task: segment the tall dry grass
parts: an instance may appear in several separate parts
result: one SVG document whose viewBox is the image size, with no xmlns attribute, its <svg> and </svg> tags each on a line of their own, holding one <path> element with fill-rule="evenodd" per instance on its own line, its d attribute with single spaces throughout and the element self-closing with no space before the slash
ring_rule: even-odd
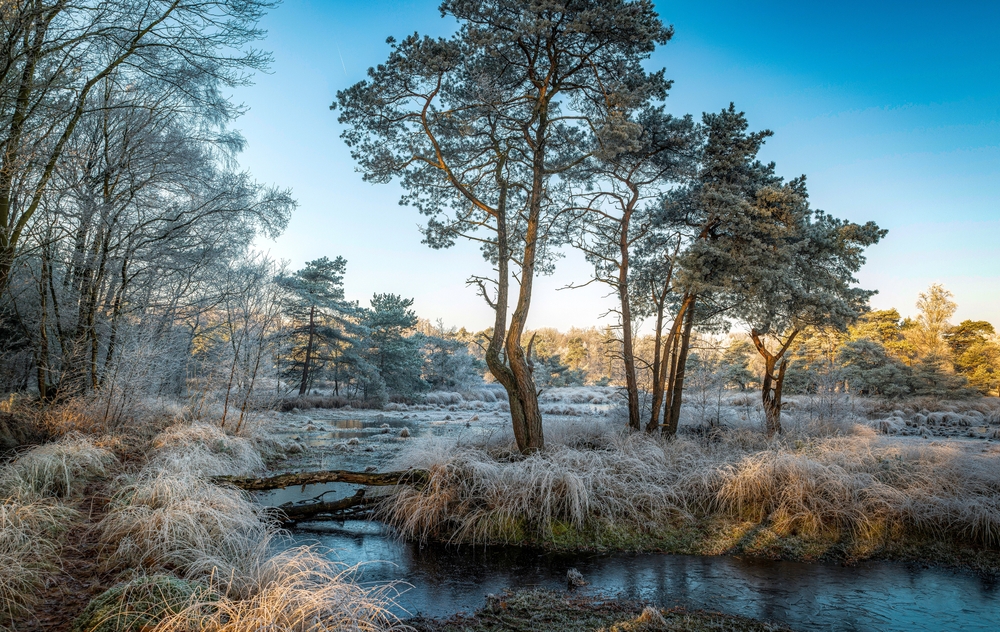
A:
<svg viewBox="0 0 1000 632">
<path fill-rule="evenodd" d="M 261 452 L 251 438 L 229 434 L 214 424 L 202 423 L 189 423 L 170 426 L 154 438 L 151 446 L 152 452 L 147 469 L 206 477 L 222 475 L 250 476 L 263 470 L 266 466 Z"/>
<path fill-rule="evenodd" d="M 58 441 L 35 447 L 19 456 L 0 473 L 0 492 L 7 496 L 33 495 L 65 498 L 78 491 L 88 482 L 107 476 L 110 468 L 117 464 L 117 459 L 109 450 L 96 446 L 90 438 L 72 432 Z"/>
<path fill-rule="evenodd" d="M 130 480 L 124 480 L 109 505 L 107 514 L 96 527 L 107 564 L 111 567 L 151 570 L 171 570 L 186 578 L 214 577 L 227 593 L 238 596 L 247 595 L 257 568 L 266 561 L 278 531 L 259 506 L 241 491 L 217 486 L 195 475 L 147 470 Z"/>
<path fill-rule="evenodd" d="M 166 618 L 155 628 L 156 632 L 186 632 L 190 630 L 209 632 L 243 632 L 249 630 L 279 630 L 293 632 L 376 632 L 407 629 L 392 612 L 398 586 L 388 585 L 365 587 L 354 580 L 356 569 L 331 561 L 328 552 L 312 547 L 302 547 L 288 550 L 268 560 L 258 568 L 248 589 L 248 593 L 240 598 L 225 597 L 196 601 L 180 612 Z"/>
<path fill-rule="evenodd" d="M 37 601 L 38 592 L 46 576 L 56 568 L 63 535 L 72 522 L 79 518 L 79 512 L 61 501 L 80 491 L 86 483 L 106 475 L 116 461 L 111 453 L 94 445 L 89 439 L 79 435 L 70 435 L 57 442 L 32 448 L 0 468 L 0 538 L 0 627 L 13 621 L 15 617 L 28 613 Z"/>
<path fill-rule="evenodd" d="M 392 467 L 417 467 L 431 470 L 430 484 L 422 490 L 405 488 L 387 501 L 382 514 L 407 537 L 419 540 L 444 539 L 458 542 L 497 543 L 528 537 L 546 540 L 567 524 L 579 529 L 602 525 L 642 532 L 718 514 L 765 524 L 780 534 L 811 534 L 834 529 L 866 538 L 885 537 L 890 533 L 919 532 L 947 539 L 968 540 L 990 548 L 1000 544 L 1000 452 L 953 444 L 930 444 L 880 437 L 864 427 L 847 436 L 810 437 L 806 428 L 794 438 L 769 442 L 743 428 L 715 434 L 708 440 L 678 439 L 666 441 L 641 434 L 627 435 L 584 423 L 575 438 L 563 428 L 547 434 L 547 451 L 526 457 L 514 454 L 501 436 L 465 444 L 429 441 L 415 445 Z"/>
<path fill-rule="evenodd" d="M 70 521 L 78 517 L 78 513 L 73 509 L 53 499 L 30 498 L 8 498 L 0 504 L 0 629 L 4 629 L 15 617 L 29 613 L 38 600 L 38 592 L 46 576 L 56 568 L 61 542 L 61 536 Z"/>
<path fill-rule="evenodd" d="M 393 586 L 366 588 L 354 582 L 352 571 L 334 563 L 318 549 L 298 549 L 275 555 L 283 533 L 260 505 L 242 491 L 213 484 L 207 478 L 219 474 L 252 474 L 264 468 L 263 450 L 280 450 L 280 446 L 254 430 L 249 437 L 231 435 L 208 423 L 177 424 L 163 431 L 151 443 L 152 454 L 146 466 L 137 474 L 119 479 L 119 488 L 109 504 L 107 513 L 96 528 L 107 566 L 125 571 L 168 572 L 205 585 L 200 598 L 168 614 L 155 630 L 281 630 L 319 632 L 325 630 L 389 630 L 398 628 L 398 620 L 391 614 Z"/>
</svg>

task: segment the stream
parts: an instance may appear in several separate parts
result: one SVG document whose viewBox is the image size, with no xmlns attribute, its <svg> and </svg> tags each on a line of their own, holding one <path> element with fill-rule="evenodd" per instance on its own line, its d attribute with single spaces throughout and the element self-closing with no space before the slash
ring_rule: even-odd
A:
<svg viewBox="0 0 1000 632">
<path fill-rule="evenodd" d="M 439 545 L 420 546 L 397 539 L 391 529 L 375 521 L 309 522 L 293 530 L 286 546 L 318 545 L 331 549 L 333 558 L 350 565 L 362 564 L 355 579 L 370 586 L 400 581 L 397 614 L 443 617 L 462 611 L 470 613 L 484 605 L 486 596 L 508 589 L 533 587 L 566 590 L 566 571 L 576 567 L 590 584 L 579 593 L 647 600 L 659 606 L 711 610 L 781 623 L 795 630 L 909 631 L 914 630 L 1000 630 L 1000 585 L 967 572 L 893 562 L 866 562 L 849 568 L 835 564 L 788 562 L 726 556 L 708 557 L 659 554 L 554 554 L 514 547 L 446 547 Z M 326 434 L 306 432 L 308 444 L 321 450 L 327 442 L 341 451 L 343 440 L 361 439 L 355 453 L 326 452 L 316 465 L 361 469 L 371 463 L 383 466 L 398 449 L 397 433 L 402 428 L 429 435 L 469 432 L 465 422 L 433 425 L 424 420 L 393 418 L 380 414 L 364 421 L 323 418 Z M 271 505 L 311 498 L 328 491 L 327 500 L 352 495 L 357 486 L 336 483 L 264 492 L 257 497 L 262 504 Z"/>
<path fill-rule="evenodd" d="M 442 617 L 461 611 L 471 612 L 483 606 L 486 594 L 497 594 L 510 587 L 533 587 L 566 590 L 566 570 L 576 567 L 589 583 L 580 593 L 648 600 L 664 608 L 679 605 L 692 609 L 705 609 L 783 623 L 795 630 L 909 631 L 914 630 L 1000 630 L 1000 586 L 970 573 L 887 562 L 871 562 L 849 567 L 832 564 L 789 562 L 725 556 L 710 557 L 660 554 L 554 554 L 514 547 L 447 547 L 440 545 L 420 546 L 397 539 L 389 528 L 373 521 L 314 522 L 294 530 L 288 546 L 317 544 L 331 549 L 334 559 L 351 565 L 362 564 L 356 580 L 369 585 L 401 581 L 397 614 Z"/>
</svg>

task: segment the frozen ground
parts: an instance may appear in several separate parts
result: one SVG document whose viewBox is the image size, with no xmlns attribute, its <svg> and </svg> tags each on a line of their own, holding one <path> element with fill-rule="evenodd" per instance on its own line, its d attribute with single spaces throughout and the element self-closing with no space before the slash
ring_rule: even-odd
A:
<svg viewBox="0 0 1000 632">
<path fill-rule="evenodd" d="M 315 409 L 274 414 L 270 425 L 279 438 L 300 443 L 305 450 L 279 467 L 284 471 L 326 469 L 385 470 L 405 446 L 414 441 L 434 437 L 468 441 L 487 439 L 504 440 L 510 433 L 509 409 L 503 391 L 496 387 L 461 393 L 431 392 L 422 405 L 389 404 L 385 410 L 340 409 Z M 819 397 L 796 396 L 787 398 L 782 419 L 786 431 L 791 437 L 870 433 L 922 439 L 945 439 L 1000 448 L 1000 400 L 992 398 L 947 402 L 922 399 L 891 403 L 841 396 Z M 625 411 L 617 391 L 611 387 L 571 387 L 547 389 L 540 395 L 540 407 L 547 422 L 546 433 L 573 432 L 575 424 L 617 427 L 625 424 Z M 761 430 L 763 418 L 758 393 L 713 393 L 689 392 L 680 424 L 680 433 L 702 435 L 716 431 Z"/>
</svg>

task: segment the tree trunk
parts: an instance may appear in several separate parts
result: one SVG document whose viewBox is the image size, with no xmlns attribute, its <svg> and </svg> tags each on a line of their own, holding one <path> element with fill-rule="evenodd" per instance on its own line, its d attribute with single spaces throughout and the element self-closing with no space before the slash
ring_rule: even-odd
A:
<svg viewBox="0 0 1000 632">
<path fill-rule="evenodd" d="M 43 255 L 39 297 L 39 339 L 35 355 L 37 374 L 37 385 L 40 399 L 45 401 L 51 398 L 54 394 L 49 392 L 49 344 L 47 326 L 48 313 L 47 308 L 47 299 L 48 291 L 47 287 L 46 260 Z"/>
<path fill-rule="evenodd" d="M 311 305 L 308 330 L 308 338 L 299 393 L 299 397 L 305 395 L 308 387 L 309 372 L 310 366 L 310 359 L 312 352 L 314 333 L 314 329 L 315 305 Z"/>
<path fill-rule="evenodd" d="M 782 392 L 783 382 L 788 363 L 788 359 L 782 359 L 779 366 L 777 374 L 774 379 L 769 390 L 763 391 L 762 396 L 765 413 L 767 437 L 771 437 L 782 432 L 781 420 Z M 769 369 L 773 372 L 773 361 Z"/>
<path fill-rule="evenodd" d="M 654 359 L 654 376 L 650 419 L 646 428 L 647 432 L 654 432 L 661 429 L 660 416 L 665 397 L 667 402 L 671 401 L 672 389 L 676 373 L 676 360 L 680 328 L 689 305 L 693 300 L 686 295 L 671 326 L 670 331 L 662 345 L 662 351 L 658 345 L 657 355 Z M 665 307 L 666 291 L 664 291 L 658 304 L 657 331 L 657 346 L 662 339 L 662 324 L 665 314 Z M 664 424 L 666 424 L 671 411 L 668 406 L 664 413 Z"/>
<path fill-rule="evenodd" d="M 623 364 L 625 375 L 628 406 L 628 427 L 636 432 L 641 429 L 638 388 L 635 364 L 633 335 L 632 328 L 631 304 L 628 285 L 629 259 L 629 224 L 632 211 L 631 203 L 622 216 L 619 234 L 619 253 L 620 259 L 617 289 L 619 294 L 621 314 Z"/>
<path fill-rule="evenodd" d="M 782 389 L 788 361 L 784 356 L 799 332 L 799 329 L 793 329 L 777 353 L 771 353 L 764 343 L 759 332 L 755 329 L 750 332 L 755 346 L 764 359 L 765 363 L 765 374 L 762 380 L 762 403 L 765 415 L 765 431 L 769 438 L 782 432 L 781 421 Z M 777 365 L 778 371 L 774 373 Z"/>
<path fill-rule="evenodd" d="M 525 246 L 521 262 L 520 284 L 517 304 L 511 318 L 505 343 L 506 358 L 512 374 L 517 398 L 523 420 L 521 426 L 525 441 L 517 443 L 521 453 L 529 453 L 544 449 L 542 419 L 531 368 L 521 344 L 530 306 L 537 250 L 537 244 L 543 192 L 545 112 L 540 115 L 539 131 L 537 135 L 533 165 L 534 176 L 529 201 L 528 216 L 525 235 Z"/>
<path fill-rule="evenodd" d="M 675 350 L 673 354 L 671 372 L 671 382 L 668 389 L 669 396 L 667 402 L 669 406 L 669 416 L 665 416 L 663 432 L 669 436 L 676 435 L 681 410 L 687 358 L 690 346 L 690 340 L 693 328 L 696 298 L 690 295 L 683 319 L 683 330 L 678 340 L 675 336 Z"/>
<path fill-rule="evenodd" d="M 646 426 L 646 433 L 652 433 L 659 429 L 659 408 L 662 404 L 662 390 L 660 386 L 660 378 L 661 372 L 665 367 L 661 359 L 662 352 L 661 348 L 663 323 L 665 312 L 665 301 L 660 300 L 656 302 L 656 322 L 654 330 L 654 355 L 652 365 L 652 390 L 650 418 Z"/>
<path fill-rule="evenodd" d="M 497 212 L 498 284 L 496 301 L 490 303 L 495 311 L 494 329 L 485 355 L 487 364 L 491 372 L 507 391 L 513 430 L 518 448 L 523 454 L 544 448 L 540 412 L 530 368 L 520 344 L 520 340 L 530 303 L 531 281 L 533 274 L 535 248 L 533 239 L 537 236 L 537 215 L 533 224 L 529 221 L 530 248 L 526 248 L 523 262 L 532 264 L 527 272 L 522 265 L 522 280 L 517 307 L 508 330 L 506 317 L 509 294 L 509 262 L 510 254 L 506 221 L 506 191 L 502 188 Z M 507 358 L 501 357 L 501 350 Z"/>
</svg>

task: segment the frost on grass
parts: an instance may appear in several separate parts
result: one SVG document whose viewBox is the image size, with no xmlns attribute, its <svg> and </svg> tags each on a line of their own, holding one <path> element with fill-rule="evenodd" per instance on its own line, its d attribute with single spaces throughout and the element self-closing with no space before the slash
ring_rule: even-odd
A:
<svg viewBox="0 0 1000 632">
<path fill-rule="evenodd" d="M 207 632 L 242 632 L 248 630 L 293 630 L 297 632 L 328 632 L 339 631 L 374 632 L 406 629 L 391 612 L 398 589 L 393 585 L 366 587 L 354 581 L 355 567 L 348 567 L 330 560 L 328 552 L 314 547 L 301 547 L 286 551 L 268 560 L 256 569 L 247 588 L 247 593 L 240 598 L 223 597 L 192 601 L 186 609 L 164 619 L 156 628 L 157 632 L 184 632 L 195 629 Z"/>
<path fill-rule="evenodd" d="M 250 476 L 264 469 L 265 465 L 260 452 L 252 439 L 228 434 L 216 425 L 204 423 L 178 424 L 166 429 L 155 438 L 152 444 L 153 453 L 148 468 L 162 471 L 207 477 L 221 475 Z"/>
<path fill-rule="evenodd" d="M 481 543 L 552 539 L 568 527 L 578 530 L 606 528 L 642 534 L 716 516 L 766 525 L 779 535 L 809 535 L 834 530 L 865 539 L 916 533 L 990 547 L 1000 546 L 1000 455 L 950 444 L 923 444 L 882 437 L 870 429 L 855 425 L 851 434 L 828 436 L 804 426 L 784 439 L 768 442 L 748 428 L 734 428 L 699 439 L 680 437 L 669 442 L 642 434 L 626 434 L 596 422 L 547 426 L 547 451 L 525 457 L 513 453 L 503 432 L 472 443 L 426 441 L 411 447 L 393 467 L 428 468 L 432 480 L 423 490 L 404 488 L 383 506 L 384 515 L 407 537 Z"/>
<path fill-rule="evenodd" d="M 79 435 L 71 434 L 56 442 L 36 447 L 22 454 L 0 470 L 0 560 L 0 627 L 31 611 L 45 577 L 57 567 L 63 534 L 71 522 L 79 517 L 79 513 L 61 501 L 77 493 L 89 482 L 107 475 L 108 469 L 117 462 L 108 450 L 97 447 L 88 439 Z"/>
<path fill-rule="evenodd" d="M 181 612 L 193 602 L 207 602 L 218 598 L 204 584 L 179 579 L 170 575 L 155 574 L 140 576 L 112 587 L 93 599 L 73 623 L 72 632 L 129 632 L 135 630 L 149 630 L 163 619 Z"/>
<path fill-rule="evenodd" d="M 15 617 L 29 613 L 36 602 L 38 592 L 46 575 L 57 567 L 61 536 L 68 522 L 79 516 L 77 512 L 54 499 L 38 498 L 29 499 L 21 498 L 7 498 L 0 506 L 0 610 L 0 630 Z"/>
<path fill-rule="evenodd" d="M 97 526 L 107 564 L 121 568 L 141 568 L 147 570 L 171 569 L 187 578 L 205 578 L 211 576 L 230 594 L 245 594 L 255 568 L 267 559 L 271 543 L 277 532 L 260 507 L 241 491 L 217 486 L 190 474 L 159 472 L 151 469 L 124 483 L 111 501 L 107 514 Z"/>
<path fill-rule="evenodd" d="M 118 461 L 109 450 L 96 446 L 89 438 L 73 433 L 55 442 L 36 447 L 22 454 L 0 473 L 0 491 L 7 496 L 25 494 L 65 498 L 78 491 L 89 481 L 106 476 L 109 468 Z"/>
<path fill-rule="evenodd" d="M 395 587 L 366 588 L 353 581 L 353 570 L 331 562 L 324 551 L 304 547 L 273 556 L 282 533 L 263 508 L 242 491 L 213 484 L 206 478 L 216 474 L 254 473 L 264 467 L 259 449 L 268 449 L 261 441 L 227 434 L 214 425 L 194 424 L 170 427 L 154 440 L 152 459 L 136 476 L 119 478 L 119 488 L 109 504 L 107 514 L 96 527 L 106 564 L 125 572 L 155 573 L 167 578 L 127 585 L 92 606 L 107 620 L 156 613 L 154 630 L 252 630 L 265 629 L 321 632 L 327 630 L 391 630 L 400 626 L 391 612 Z M 175 590 L 156 603 L 157 582 L 180 586 L 165 573 L 172 573 L 199 587 L 182 600 Z M 138 610 L 127 594 L 147 595 L 149 603 Z"/>
</svg>

